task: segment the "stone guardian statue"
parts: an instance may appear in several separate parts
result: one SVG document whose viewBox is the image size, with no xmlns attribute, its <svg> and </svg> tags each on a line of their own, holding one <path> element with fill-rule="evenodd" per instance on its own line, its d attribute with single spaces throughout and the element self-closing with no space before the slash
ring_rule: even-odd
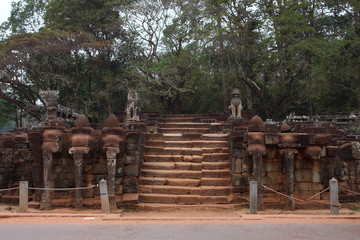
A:
<svg viewBox="0 0 360 240">
<path fill-rule="evenodd" d="M 242 118 L 241 113 L 241 112 L 243 108 L 242 106 L 241 95 L 240 89 L 236 88 L 234 88 L 231 93 L 231 100 L 230 104 L 229 109 L 231 115 L 230 115 L 229 119 L 240 118 L 238 119 Z"/>
</svg>

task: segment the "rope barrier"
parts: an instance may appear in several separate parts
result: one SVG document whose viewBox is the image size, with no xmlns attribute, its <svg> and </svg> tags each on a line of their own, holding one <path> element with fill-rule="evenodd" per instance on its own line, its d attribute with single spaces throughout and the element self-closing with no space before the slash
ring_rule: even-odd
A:
<svg viewBox="0 0 360 240">
<path fill-rule="evenodd" d="M 30 187 L 27 189 L 36 190 L 53 191 L 66 191 L 77 190 L 81 190 L 90 189 L 95 187 L 99 185 L 93 185 L 91 186 L 86 187 L 72 188 L 38 188 Z"/>
<path fill-rule="evenodd" d="M 329 187 L 316 194 L 306 199 L 306 201 L 310 200 L 315 197 L 329 190 L 331 188 Z"/>
<path fill-rule="evenodd" d="M 262 185 L 265 189 L 269 190 L 285 197 L 296 200 L 296 201 L 303 202 L 310 201 L 314 203 L 328 205 L 328 206 L 341 207 L 341 205 L 333 205 L 328 203 L 318 202 L 311 199 L 321 194 L 330 189 L 329 187 L 314 195 L 305 200 L 297 198 L 290 196 L 287 195 L 270 188 L 264 185 Z"/>
<path fill-rule="evenodd" d="M 262 185 L 265 189 L 269 190 L 285 197 L 296 200 L 302 202 L 306 201 L 304 200 L 290 196 L 287 195 L 277 191 L 268 187 L 264 185 Z"/>
<path fill-rule="evenodd" d="M 16 190 L 20 188 L 18 187 L 13 187 L 15 188 L 1 189 L 0 188 L 0 192 L 7 191 Z"/>
<path fill-rule="evenodd" d="M 356 195 L 360 195 L 360 193 L 352 191 L 352 190 L 347 189 L 343 187 L 338 187 L 341 189 L 347 191 Z"/>
</svg>

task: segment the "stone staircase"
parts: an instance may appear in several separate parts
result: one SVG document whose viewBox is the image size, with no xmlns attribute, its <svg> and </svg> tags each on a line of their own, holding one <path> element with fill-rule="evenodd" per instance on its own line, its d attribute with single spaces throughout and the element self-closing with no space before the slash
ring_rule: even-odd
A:
<svg viewBox="0 0 360 240">
<path fill-rule="evenodd" d="M 232 202 L 231 190 L 229 150 L 228 143 L 228 134 L 209 133 L 209 123 L 198 123 L 194 122 L 195 117 L 190 115 L 168 115 L 163 118 L 163 123 L 159 124 L 158 134 L 148 134 L 145 144 L 145 156 L 141 171 L 139 190 L 139 203 L 173 204 L 225 204 Z"/>
</svg>

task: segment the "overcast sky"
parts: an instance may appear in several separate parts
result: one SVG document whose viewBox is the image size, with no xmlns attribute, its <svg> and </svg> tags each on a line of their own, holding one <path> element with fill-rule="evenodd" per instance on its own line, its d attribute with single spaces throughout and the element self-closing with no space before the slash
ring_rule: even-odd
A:
<svg viewBox="0 0 360 240">
<path fill-rule="evenodd" d="M 11 7 L 11 2 L 15 1 L 16 2 L 15 0 L 0 0 L 0 23 L 1 23 L 7 20 L 7 19 L 10 15 Z"/>
</svg>

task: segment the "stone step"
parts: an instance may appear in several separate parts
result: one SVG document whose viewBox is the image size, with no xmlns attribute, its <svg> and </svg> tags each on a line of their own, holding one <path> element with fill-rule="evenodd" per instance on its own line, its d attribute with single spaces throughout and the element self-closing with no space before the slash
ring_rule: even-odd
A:
<svg viewBox="0 0 360 240">
<path fill-rule="evenodd" d="M 202 178 L 229 178 L 230 176 L 230 169 L 223 169 L 219 170 L 202 170 Z"/>
<path fill-rule="evenodd" d="M 224 162 L 204 162 L 203 160 L 202 165 L 202 169 L 211 170 L 228 169 L 230 168 L 230 161 Z"/>
<path fill-rule="evenodd" d="M 142 203 L 158 203 L 179 204 L 211 204 L 209 203 L 218 204 L 225 204 L 230 202 L 230 200 L 228 196 L 211 196 L 189 195 L 178 195 L 156 194 L 148 194 L 150 193 L 144 194 L 144 193 L 139 195 L 139 202 Z"/>
<path fill-rule="evenodd" d="M 167 118 L 162 118 L 162 120 L 164 123 L 177 122 L 186 122 L 190 123 L 194 122 L 195 118 L 193 117 L 165 117 Z"/>
<path fill-rule="evenodd" d="M 215 153 L 213 154 L 192 155 L 162 155 L 146 154 L 144 157 L 144 161 L 147 162 L 193 162 L 200 163 L 204 161 L 205 162 L 228 162 L 229 160 L 230 154 L 228 153 Z"/>
<path fill-rule="evenodd" d="M 201 139 L 204 140 L 215 140 L 220 141 L 220 140 L 224 141 L 228 141 L 229 135 L 230 134 L 224 133 L 205 133 L 207 134 L 202 134 Z"/>
<path fill-rule="evenodd" d="M 200 155 L 208 153 L 227 153 L 229 152 L 229 148 L 225 147 L 204 147 L 200 148 L 174 147 L 161 147 L 149 146 L 145 146 L 145 154 L 150 155 Z"/>
<path fill-rule="evenodd" d="M 200 182 L 200 185 L 203 186 L 230 186 L 231 182 L 231 178 L 229 177 L 227 178 L 202 178 Z"/>
<path fill-rule="evenodd" d="M 230 157 L 230 154 L 228 153 L 215 153 L 209 154 L 211 153 L 206 153 L 202 155 L 202 161 L 207 162 L 214 162 L 229 161 Z"/>
<path fill-rule="evenodd" d="M 172 170 L 190 170 L 188 171 L 194 170 L 201 171 L 202 169 L 202 165 L 201 163 L 185 162 L 145 162 L 142 164 L 142 168 L 145 169 Z"/>
<path fill-rule="evenodd" d="M 143 185 L 139 186 L 139 192 L 140 194 L 145 193 L 150 193 L 161 194 L 182 195 L 191 195 L 212 196 L 220 196 L 229 195 L 231 190 L 232 189 L 228 186 L 202 186 L 198 187 L 182 186 L 157 185 L 156 185 Z"/>
<path fill-rule="evenodd" d="M 150 155 L 148 154 L 144 156 L 144 161 L 147 162 L 168 162 L 166 161 L 175 162 L 190 162 L 201 163 L 203 158 L 201 155 L 159 155 Z"/>
<path fill-rule="evenodd" d="M 192 187 L 205 186 L 230 186 L 231 182 L 231 178 L 212 178 L 190 179 L 173 178 L 151 177 L 144 177 L 142 176 L 139 181 L 141 185 L 160 185 L 181 186 L 188 186 Z"/>
<path fill-rule="evenodd" d="M 202 175 L 202 171 L 198 171 L 178 170 L 158 170 L 146 169 L 142 169 L 142 176 L 147 177 L 156 177 L 175 178 L 181 178 L 196 179 L 200 179 Z"/>
<path fill-rule="evenodd" d="M 185 128 L 187 127 L 180 128 L 162 127 L 158 129 L 159 134 L 160 133 L 199 133 L 204 134 L 202 133 L 207 133 L 211 130 L 210 129 L 206 127 L 207 128 Z"/>
<path fill-rule="evenodd" d="M 209 123 L 204 123 L 186 122 L 169 122 L 165 123 L 160 123 L 158 126 L 161 128 L 209 128 Z"/>
<path fill-rule="evenodd" d="M 200 186 L 201 179 L 188 179 L 174 178 L 170 178 L 150 177 L 145 177 L 141 176 L 139 181 L 141 185 L 162 185 L 181 186 L 188 186 L 193 187 Z"/>
<path fill-rule="evenodd" d="M 197 118 L 207 116 L 203 114 L 163 114 L 162 116 L 167 119 L 170 118 Z"/>
<path fill-rule="evenodd" d="M 147 146 L 153 146 L 172 147 L 189 147 L 187 148 L 196 147 L 228 147 L 228 142 L 226 141 L 219 141 L 213 140 L 215 141 L 203 140 L 193 140 L 195 141 L 188 140 L 182 141 L 154 140 L 147 140 L 145 144 Z"/>
<path fill-rule="evenodd" d="M 197 140 L 224 141 L 228 141 L 228 134 L 218 133 L 207 133 L 203 134 L 199 133 L 157 133 L 155 134 L 147 134 L 146 138 L 147 140 L 151 140 L 178 141 L 193 140 Z"/>
<path fill-rule="evenodd" d="M 229 169 L 230 167 L 230 162 L 204 162 L 200 163 L 186 162 L 162 162 L 158 161 L 160 162 L 145 162 L 142 164 L 142 168 L 145 169 L 155 169 L 172 170 L 176 170 L 174 169 L 181 170 L 200 170 L 205 169 L 209 170 L 224 169 Z"/>
</svg>

